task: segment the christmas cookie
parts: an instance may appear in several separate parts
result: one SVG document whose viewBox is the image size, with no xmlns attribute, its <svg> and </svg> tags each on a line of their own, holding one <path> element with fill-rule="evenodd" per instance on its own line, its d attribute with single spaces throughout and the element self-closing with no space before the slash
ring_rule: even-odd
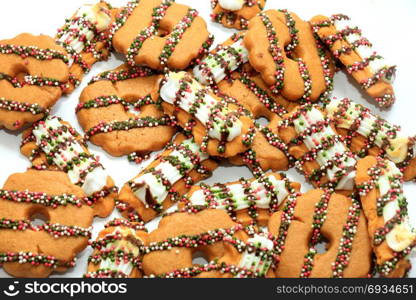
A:
<svg viewBox="0 0 416 300">
<path fill-rule="evenodd" d="M 220 44 L 204 58 L 200 60 L 197 60 L 197 64 L 193 69 L 193 75 L 202 85 L 209 85 L 216 91 L 216 84 L 225 79 L 229 78 L 231 73 L 243 64 L 248 62 L 248 53 L 243 42 L 245 32 L 233 34 L 229 39 L 227 39 L 224 43 Z"/>
<path fill-rule="evenodd" d="M 130 222 L 124 219 L 114 219 L 105 225 L 105 228 L 99 233 L 98 238 L 90 244 L 94 250 L 88 261 L 88 270 L 84 277 L 89 278 L 135 278 L 142 277 L 141 266 L 141 257 L 143 253 L 143 247 L 146 243 L 147 239 L 147 234 L 142 223 Z"/>
<path fill-rule="evenodd" d="M 268 126 L 288 145 L 290 154 L 294 156 L 297 160 L 295 164 L 299 171 L 304 174 L 307 180 L 317 187 L 327 187 L 339 190 L 353 190 L 354 186 L 356 159 L 355 154 L 352 153 L 343 142 L 342 138 L 335 130 L 332 120 L 326 116 L 324 112 L 316 105 L 307 104 L 298 108 L 276 124 L 272 123 Z"/>
<path fill-rule="evenodd" d="M 311 190 L 306 193 L 297 197 L 291 197 L 287 199 L 282 210 L 277 212 L 270 218 L 268 228 L 270 233 L 275 237 L 277 244 L 274 249 L 278 258 L 275 263 L 274 270 L 276 277 L 316 277 L 320 278 L 337 277 L 366 277 L 371 270 L 372 258 L 371 244 L 368 236 L 366 220 L 360 208 L 358 201 L 339 194 L 332 193 L 326 190 Z M 325 244 L 324 250 L 318 248 Z"/>
<path fill-rule="evenodd" d="M 261 75 L 274 94 L 282 94 L 287 100 L 304 102 L 317 101 L 322 97 L 326 97 L 327 91 L 331 86 L 331 80 L 333 73 L 333 67 L 319 43 L 315 38 L 310 24 L 302 20 L 296 15 L 285 10 L 269 10 L 259 14 L 250 21 L 249 28 L 244 38 L 244 45 L 248 50 L 250 63 Z"/>
<path fill-rule="evenodd" d="M 154 218 L 163 211 L 167 209 L 179 201 L 194 183 L 210 176 L 212 171 L 217 167 L 217 163 L 209 158 L 207 154 L 203 153 L 192 137 L 187 137 L 183 134 L 179 134 L 174 141 L 161 155 L 157 157 L 136 177 L 124 185 L 118 198 L 118 208 L 126 218 L 136 220 L 137 216 L 147 222 Z"/>
<path fill-rule="evenodd" d="M 176 213 L 166 216 L 161 220 L 157 229 L 149 234 L 149 243 L 145 250 L 145 254 L 143 258 L 143 272 L 150 277 L 246 277 L 269 276 L 272 272 L 270 268 L 273 258 L 273 241 L 264 236 L 255 236 L 251 238 L 243 229 L 242 225 L 234 223 L 224 211 L 209 209 L 195 214 L 181 213 Z M 203 256 L 209 263 L 201 265 L 193 263 L 193 256 L 198 254 Z"/>
<path fill-rule="evenodd" d="M 96 4 L 86 4 L 80 7 L 77 11 L 71 18 L 67 19 L 65 24 L 59 29 L 55 38 L 57 44 L 65 48 L 71 59 L 69 83 L 70 81 L 69 90 L 73 90 L 79 84 L 82 79 L 84 74 L 89 72 L 92 65 L 98 61 L 104 60 L 108 59 L 110 46 L 108 40 L 109 30 L 117 10 L 113 8 L 103 0 Z"/>
<path fill-rule="evenodd" d="M 396 66 L 389 64 L 383 57 L 373 50 L 372 45 L 366 38 L 362 37 L 360 29 L 351 22 L 349 17 L 341 14 L 334 15 L 330 18 L 320 15 L 312 18 L 311 23 L 318 36 L 331 51 L 335 57 L 345 66 L 346 70 L 357 82 L 367 94 L 374 98 L 380 107 L 388 107 L 393 104 L 395 100 L 394 91 L 392 85 L 396 69 Z"/>
<path fill-rule="evenodd" d="M 158 95 L 153 93 L 160 77 L 148 69 L 138 67 L 130 68 L 126 65 L 122 65 L 114 70 L 102 73 L 94 77 L 87 87 L 82 91 L 79 104 L 76 109 L 77 117 L 86 134 L 85 138 L 95 144 L 101 147 L 113 156 L 120 156 L 135 153 L 142 155 L 161 149 L 170 141 L 175 131 L 173 121 L 160 110 L 156 104 Z"/>
<path fill-rule="evenodd" d="M 301 186 L 297 183 L 291 183 L 283 175 L 272 173 L 262 175 L 256 179 L 255 178 L 248 180 L 242 178 L 238 181 L 222 184 L 218 183 L 211 186 L 204 184 L 197 186 L 193 186 L 188 193 L 182 200 L 179 207 L 189 212 L 196 212 L 208 208 L 212 208 L 224 210 L 228 213 L 233 220 L 245 225 L 252 224 L 257 224 L 261 226 L 266 226 L 271 213 L 275 212 L 283 201 L 291 194 L 299 190 Z"/>
<path fill-rule="evenodd" d="M 252 131 L 253 125 L 253 121 L 250 117 L 249 111 L 239 104 L 236 100 L 224 95 L 215 95 L 210 89 L 203 86 L 194 79 L 189 73 L 183 72 L 169 72 L 161 82 L 159 91 L 164 111 L 168 114 L 175 117 L 181 127 L 186 130 L 192 132 L 197 144 L 201 146 L 202 151 L 214 156 L 231 157 L 243 152 L 250 146 L 250 139 L 247 139 L 247 135 Z"/>
<path fill-rule="evenodd" d="M 125 7 L 120 10 L 111 29 L 110 37 L 112 40 L 112 44 L 116 51 L 126 55 L 127 62 L 132 66 L 136 65 L 147 66 L 153 69 L 170 69 L 181 70 L 186 68 L 196 59 L 205 53 L 212 43 L 212 38 L 207 30 L 205 21 L 199 16 L 197 11 L 185 5 L 178 4 L 171 0 L 149 0 L 145 1 L 133 0 Z"/>
<path fill-rule="evenodd" d="M 4 40 L 0 40 L 0 128 L 5 128 L 11 130 L 16 130 L 20 129 L 26 125 L 31 124 L 41 119 L 48 114 L 50 109 L 68 88 L 69 72 L 68 64 L 70 60 L 65 50 L 61 47 L 56 45 L 53 39 L 45 35 L 35 36 L 27 33 L 23 33 L 12 39 Z"/>
<path fill-rule="evenodd" d="M 403 175 L 393 162 L 387 159 L 377 158 L 373 156 L 368 156 L 358 162 L 357 167 L 357 172 L 356 183 L 365 215 L 368 221 L 368 231 L 376 258 L 377 265 L 376 269 L 382 276 L 391 277 L 403 277 L 411 267 L 408 257 L 416 245 L 416 231 L 410 226 L 407 208 L 407 201 L 403 194 Z"/>
<path fill-rule="evenodd" d="M 286 100 L 283 96 L 273 94 L 268 87 L 262 78 L 261 75 L 251 68 L 249 64 L 245 64 L 234 72 L 230 73 L 227 78 L 219 82 L 218 87 L 219 92 L 227 95 L 235 99 L 244 106 L 249 109 L 255 119 L 261 118 L 265 118 L 269 121 L 280 118 L 297 107 L 299 104 Z"/>
<path fill-rule="evenodd" d="M 211 4 L 213 11 L 211 16 L 212 20 L 221 24 L 226 27 L 230 28 L 243 29 L 247 29 L 250 20 L 263 10 L 266 0 L 211 0 Z"/>
<path fill-rule="evenodd" d="M 273 95 L 258 73 L 247 64 L 231 74 L 225 79 L 218 83 L 218 89 L 220 93 L 230 96 L 250 111 L 255 119 L 265 118 L 270 122 L 272 121 L 277 122 L 286 114 L 294 109 L 298 104 L 288 101 L 280 95 Z M 274 171 L 281 170 L 286 170 L 293 164 L 294 158 L 288 153 L 288 148 L 280 138 L 266 127 L 256 123 L 252 133 L 252 141 L 250 149 L 240 155 L 229 159 L 231 163 L 238 165 L 246 165 L 250 167 L 255 174 L 270 169 Z"/>
<path fill-rule="evenodd" d="M 21 146 L 21 152 L 31 160 L 32 166 L 36 169 L 63 170 L 68 176 L 70 181 L 81 188 L 88 197 L 88 204 L 93 206 L 95 215 L 102 217 L 108 216 L 112 211 L 114 207 L 114 199 L 118 192 L 112 179 L 100 163 L 98 157 L 90 153 L 82 138 L 69 124 L 54 116 L 48 116 L 47 118 L 36 123 L 32 127 L 23 133 L 23 140 Z"/>
<path fill-rule="evenodd" d="M 72 183 L 64 172 L 58 171 L 40 171 L 31 169 L 23 173 L 17 173 L 9 176 L 0 192 L 0 261 L 4 270 L 12 276 L 33 278 L 46 277 L 55 272 L 63 272 L 75 265 L 76 255 L 86 247 L 91 234 L 91 227 L 93 220 L 93 209 L 84 203 L 88 200 L 82 189 Z"/>
<path fill-rule="evenodd" d="M 416 146 L 414 138 L 406 136 L 400 131 L 400 127 L 394 125 L 374 114 L 367 108 L 346 98 L 342 99 L 333 99 L 324 107 L 329 117 L 333 119 L 338 132 L 344 136 L 344 141 L 350 149 L 360 157 L 364 157 L 368 154 L 376 156 L 383 156 L 395 163 L 396 165 L 404 175 L 404 180 L 408 181 L 413 180 L 416 176 Z"/>
<path fill-rule="evenodd" d="M 274 133 L 267 127 L 255 123 L 253 129 L 246 138 L 250 143 L 249 149 L 239 155 L 228 158 L 229 162 L 235 165 L 240 166 L 244 165 L 250 168 L 255 177 L 261 176 L 265 171 L 270 170 L 274 171 L 285 170 L 292 166 L 295 160 L 293 156 L 289 152 L 289 147 L 282 141 L 278 135 Z"/>
</svg>

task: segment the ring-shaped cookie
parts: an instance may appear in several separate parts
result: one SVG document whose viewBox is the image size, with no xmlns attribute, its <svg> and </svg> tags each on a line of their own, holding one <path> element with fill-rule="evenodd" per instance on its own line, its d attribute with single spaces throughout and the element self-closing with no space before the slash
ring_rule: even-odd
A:
<svg viewBox="0 0 416 300">
<path fill-rule="evenodd" d="M 158 100 L 154 93 L 159 77 L 147 68 L 130 68 L 126 65 L 122 65 L 114 70 L 108 71 L 95 76 L 86 88 L 82 91 L 79 104 L 76 109 L 77 117 L 86 134 L 86 139 L 101 147 L 113 156 L 120 156 L 135 153 L 143 155 L 163 148 L 171 139 L 175 131 L 173 121 L 160 110 L 156 104 Z"/>
<path fill-rule="evenodd" d="M 81 188 L 71 183 L 67 175 L 60 171 L 41 171 L 30 169 L 24 173 L 17 173 L 10 176 L 0 191 L 0 259 L 3 269 L 10 274 L 17 277 L 47 277 L 53 272 L 63 272 L 75 265 L 76 255 L 86 247 L 91 234 L 91 228 L 94 214 L 92 209 L 85 203 L 86 197 Z M 42 224 L 32 222 L 32 221 L 43 220 Z"/>
<path fill-rule="evenodd" d="M 276 277 L 367 277 L 371 270 L 372 260 L 371 246 L 367 231 L 367 224 L 358 201 L 326 190 L 311 190 L 304 194 L 288 199 L 284 205 L 283 209 L 276 213 L 270 218 L 268 228 L 270 233 L 279 241 L 275 248 L 276 253 L 279 257 L 275 264 L 274 270 Z M 324 250 L 319 249 L 319 243 L 326 242 Z"/>
</svg>

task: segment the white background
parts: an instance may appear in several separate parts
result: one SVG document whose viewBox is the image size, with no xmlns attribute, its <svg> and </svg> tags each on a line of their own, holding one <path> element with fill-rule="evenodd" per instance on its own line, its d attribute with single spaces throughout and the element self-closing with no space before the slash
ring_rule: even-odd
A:
<svg viewBox="0 0 416 300">
<path fill-rule="evenodd" d="M 392 122 L 402 126 L 405 134 L 416 135 L 415 74 L 416 65 L 415 56 L 416 42 L 414 36 L 416 25 L 416 1 L 410 0 L 376 0 L 354 0 L 344 1 L 322 0 L 307 1 L 295 0 L 268 0 L 266 8 L 287 8 L 306 20 L 317 14 L 330 15 L 336 13 L 348 14 L 358 26 L 363 30 L 363 34 L 375 45 L 375 49 L 382 55 L 397 65 L 398 69 L 395 85 L 397 102 L 390 110 L 381 112 L 375 106 L 368 103 L 363 95 L 341 71 L 336 75 L 334 96 L 350 98 L 369 107 L 372 111 L 378 113 Z M 57 28 L 63 25 L 64 19 L 70 17 L 86 0 L 57 1 L 53 0 L 20 0 L 8 1 L 2 0 L 0 6 L 0 39 L 7 39 L 24 32 L 54 36 Z M 29 165 L 28 160 L 20 154 L 19 147 L 21 140 L 21 133 L 13 133 L 0 130 L 0 188 L 10 174 L 24 171 Z M 80 93 L 93 75 L 116 67 L 122 62 L 113 57 L 108 61 L 96 64 L 80 86 L 68 97 L 63 97 L 51 112 L 70 122 L 80 133 L 82 131 L 76 119 L 74 111 Z M 128 162 L 126 158 L 113 158 L 97 147 L 91 144 L 90 149 L 94 153 L 100 155 L 103 163 L 119 187 L 139 173 L 140 167 Z M 226 39 L 233 31 L 211 22 L 208 17 L 211 12 L 209 0 L 177 0 L 177 2 L 187 4 L 197 9 L 207 22 L 210 32 L 215 34 L 217 44 Z M 244 167 L 222 166 L 215 171 L 213 177 L 206 181 L 209 183 L 233 181 L 243 176 L 251 177 L 251 173 Z M 88 248 L 79 255 L 76 267 L 63 274 L 57 274 L 53 276 L 80 277 L 86 271 L 87 258 L 92 249 Z M 407 183 L 404 189 L 408 198 L 412 223 L 416 225 L 416 183 Z M 94 222 L 94 239 L 106 220 L 96 218 Z M 291 179 L 304 183 L 303 177 L 291 169 L 288 173 Z M 113 6 L 123 6 L 128 0 L 108 0 Z M 158 221 L 153 221 L 147 226 L 150 230 L 154 229 Z M 416 266 L 410 273 L 410 277 L 416 277 Z M 305 183 L 302 188 L 304 192 L 311 187 Z M 8 276 L 1 268 L 0 277 Z M 115 211 L 111 218 L 119 215 Z M 414 264 L 416 259 L 412 258 Z"/>
</svg>

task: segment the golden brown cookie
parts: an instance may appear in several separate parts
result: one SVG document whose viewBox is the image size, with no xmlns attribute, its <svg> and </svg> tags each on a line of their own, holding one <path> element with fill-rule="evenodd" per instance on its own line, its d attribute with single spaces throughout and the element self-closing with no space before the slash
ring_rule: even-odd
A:
<svg viewBox="0 0 416 300">
<path fill-rule="evenodd" d="M 81 187 L 88 197 L 88 204 L 92 206 L 96 216 L 105 217 L 111 213 L 114 207 L 114 200 L 118 192 L 113 180 L 100 163 L 98 157 L 90 153 L 82 137 L 75 130 L 71 125 L 54 116 L 48 116 L 48 117 L 36 123 L 29 129 L 24 132 L 21 147 L 21 153 L 30 159 L 34 168 L 37 169 L 61 170 L 65 172 L 72 183 Z"/>
<path fill-rule="evenodd" d="M 356 159 L 355 154 L 352 153 L 343 142 L 342 137 L 338 135 L 332 120 L 328 118 L 318 105 L 307 104 L 297 108 L 292 112 L 286 115 L 284 119 L 276 124 L 274 121 L 269 124 L 269 128 L 273 131 L 288 145 L 290 154 L 297 159 L 295 164 L 299 171 L 316 187 L 327 187 L 338 190 L 353 190 L 354 186 Z"/>
<path fill-rule="evenodd" d="M 197 82 L 189 73 L 183 72 L 169 72 L 161 82 L 159 91 L 163 109 L 168 114 L 175 117 L 179 125 L 185 130 L 191 132 L 194 137 L 197 144 L 201 146 L 202 151 L 214 156 L 231 157 L 243 152 L 250 146 L 250 134 L 253 129 L 253 121 L 250 117 L 250 112 L 246 109 L 234 99 L 224 95 L 216 95 L 208 88 Z"/>
<path fill-rule="evenodd" d="M 274 235 L 278 243 L 275 247 L 276 255 L 280 255 L 274 269 L 276 277 L 365 277 L 370 273 L 372 260 L 370 240 L 367 231 L 367 224 L 359 205 L 358 201 L 341 195 L 322 190 L 311 190 L 305 194 L 288 198 L 282 210 L 274 214 L 270 219 L 268 227 L 270 233 Z M 318 251 L 319 243 L 326 243 L 323 253 Z"/>
<path fill-rule="evenodd" d="M 166 216 L 161 220 L 157 229 L 149 234 L 149 243 L 145 250 L 145 254 L 143 258 L 143 272 L 149 277 L 255 277 L 269 277 L 272 273 L 270 267 L 273 261 L 273 241 L 267 236 L 253 233 L 252 238 L 243 230 L 243 226 L 233 222 L 225 212 L 220 210 L 208 209 L 195 214 L 177 213 Z M 193 258 L 199 255 L 203 257 L 209 262 L 202 265 L 193 263 Z"/>
<path fill-rule="evenodd" d="M 0 41 L 0 128 L 5 128 L 11 130 L 16 130 L 20 129 L 26 125 L 37 121 L 43 118 L 66 90 L 68 86 L 69 75 L 69 71 L 68 67 L 69 59 L 65 50 L 61 47 L 56 45 L 53 39 L 45 35 L 35 36 L 27 33 L 23 33 L 11 39 Z"/>
<path fill-rule="evenodd" d="M 100 232 L 96 240 L 90 244 L 94 250 L 88 260 L 88 269 L 84 277 L 89 278 L 135 278 L 142 277 L 141 266 L 141 259 L 143 252 L 143 248 L 147 242 L 147 234 L 142 223 L 130 222 L 124 219 L 114 219 L 106 224 L 104 229 Z"/>
<path fill-rule="evenodd" d="M 256 119 L 263 117 L 270 121 L 273 119 L 281 117 L 296 108 L 299 104 L 286 100 L 283 96 L 272 94 L 270 90 L 262 79 L 260 74 L 255 71 L 247 64 L 229 75 L 231 76 L 217 84 L 220 92 L 232 97 L 251 111 L 251 112 Z"/>
<path fill-rule="evenodd" d="M 357 176 L 355 180 L 360 196 L 363 209 L 368 222 L 368 231 L 372 244 L 373 250 L 376 256 L 377 270 L 382 276 L 391 277 L 404 277 L 411 266 L 408 257 L 409 253 L 413 250 L 416 245 L 416 234 L 409 222 L 407 207 L 407 201 L 403 194 L 403 175 L 393 162 L 386 159 L 378 158 L 372 156 L 368 156 L 357 162 Z"/>
<path fill-rule="evenodd" d="M 148 69 L 136 67 L 129 69 L 127 65 L 122 65 L 114 70 L 97 75 L 81 93 L 80 102 L 76 109 L 78 119 L 86 134 L 86 139 L 101 147 L 113 156 L 121 156 L 135 152 L 142 155 L 161 149 L 170 141 L 175 132 L 173 120 L 164 114 L 156 105 L 158 95 L 154 91 L 160 77 Z"/>
<path fill-rule="evenodd" d="M 179 205 L 180 209 L 190 212 L 196 212 L 208 208 L 220 209 L 226 211 L 234 221 L 238 222 L 244 225 L 255 224 L 262 226 L 266 226 L 270 215 L 277 210 L 280 205 L 289 195 L 299 191 L 300 187 L 300 183 L 292 183 L 281 174 L 273 173 L 269 173 L 263 175 L 258 178 L 253 178 L 249 180 L 242 178 L 238 181 L 222 184 L 218 183 L 211 186 L 204 184 L 193 186 L 187 194 L 182 200 Z"/>
<path fill-rule="evenodd" d="M 127 62 L 131 65 L 142 65 L 147 66 L 153 69 L 172 69 L 181 70 L 186 68 L 196 59 L 206 52 L 212 43 L 212 38 L 207 30 L 205 21 L 199 16 L 197 11 L 185 5 L 178 4 L 171 0 L 151 0 L 143 1 L 133 0 L 125 7 L 121 9 L 111 30 L 110 37 L 112 40 L 112 44 L 116 51 L 126 55 Z"/>
<path fill-rule="evenodd" d="M 241 29 L 247 29 L 250 20 L 263 10 L 266 0 L 211 0 L 211 4 L 213 11 L 211 16 L 212 20 L 221 24 L 226 27 L 230 28 Z"/>
<path fill-rule="evenodd" d="M 178 202 L 194 183 L 210 176 L 212 171 L 217 167 L 217 163 L 211 159 L 206 154 L 202 152 L 192 137 L 187 137 L 183 134 L 179 134 L 174 141 L 161 155 L 157 157 L 136 177 L 124 185 L 118 198 L 118 208 L 126 218 L 134 220 L 138 217 L 146 222 L 150 221 L 159 214 Z"/>
<path fill-rule="evenodd" d="M 231 73 L 241 66 L 243 64 L 248 62 L 248 52 L 244 45 L 244 40 L 245 31 L 233 34 L 232 36 L 222 43 L 217 46 L 216 48 L 209 52 L 207 56 L 197 61 L 195 66 L 193 69 L 193 74 L 196 80 L 197 80 L 204 85 L 210 85 L 214 91 L 218 91 L 217 84 L 224 79 L 228 79 L 231 77 Z"/>
<path fill-rule="evenodd" d="M 10 175 L 0 192 L 0 259 L 2 266 L 6 272 L 13 276 L 20 277 L 47 277 L 53 272 L 63 272 L 75 265 L 76 255 L 86 247 L 91 233 L 91 227 L 93 220 L 93 210 L 85 204 L 85 195 L 81 188 L 71 183 L 67 175 L 60 171 L 40 171 L 31 169 L 23 173 L 18 173 Z M 33 223 L 34 220 L 44 220 L 43 224 Z"/>
<path fill-rule="evenodd" d="M 282 94 L 287 100 L 305 102 L 316 101 L 322 97 L 327 97 L 327 93 L 331 86 L 331 80 L 333 73 L 333 67 L 326 54 L 316 40 L 310 24 L 300 19 L 296 14 L 283 10 L 269 10 L 259 14 L 250 21 L 249 28 L 244 38 L 244 45 L 248 49 L 250 64 L 260 73 L 267 84 L 274 93 Z"/>
<path fill-rule="evenodd" d="M 250 134 L 251 145 L 248 150 L 236 156 L 228 158 L 228 161 L 234 165 L 240 166 L 244 165 L 250 168 L 255 177 L 261 176 L 265 171 L 270 170 L 275 171 L 286 170 L 293 165 L 295 161 L 294 157 L 289 152 L 288 146 L 281 140 L 279 136 L 266 127 L 255 123 L 255 126 L 253 130 Z"/>
<path fill-rule="evenodd" d="M 404 180 L 408 181 L 413 180 L 416 176 L 416 147 L 414 137 L 409 137 L 402 134 L 399 126 L 394 125 L 374 114 L 367 108 L 346 98 L 342 99 L 333 99 L 324 107 L 327 113 L 334 121 L 337 131 L 344 137 L 344 141 L 350 149 L 360 157 L 364 157 L 368 154 L 376 156 L 383 156 L 394 162 L 404 175 Z"/>
<path fill-rule="evenodd" d="M 69 80 L 69 86 L 68 91 L 71 91 L 80 84 L 84 74 L 89 72 L 93 64 L 99 61 L 107 59 L 110 53 L 109 32 L 111 25 L 115 19 L 115 15 L 118 10 L 112 7 L 103 0 L 95 4 L 86 4 L 80 7 L 72 17 L 66 20 L 66 23 L 59 29 L 55 38 L 57 44 L 65 48 L 71 58 L 71 62 Z"/>
<path fill-rule="evenodd" d="M 296 103 L 290 102 L 280 95 L 274 95 L 270 90 L 259 74 L 248 63 L 248 52 L 244 45 L 244 38 L 246 31 L 234 34 L 224 42 L 220 44 L 205 57 L 199 61 L 193 69 L 193 74 L 196 80 L 203 85 L 209 85 L 214 91 L 226 94 L 232 97 L 245 106 L 250 110 L 255 118 L 265 117 L 269 120 L 277 115 L 281 116 L 296 107 Z"/>
<path fill-rule="evenodd" d="M 389 65 L 384 58 L 372 49 L 372 44 L 365 38 L 361 36 L 361 30 L 353 24 L 348 16 L 340 14 L 329 17 L 319 15 L 312 18 L 311 23 L 316 33 L 333 54 L 345 67 L 347 71 L 357 82 L 367 94 L 374 98 L 380 107 L 388 107 L 394 103 L 395 97 L 392 82 L 395 76 L 396 66 Z"/>
</svg>

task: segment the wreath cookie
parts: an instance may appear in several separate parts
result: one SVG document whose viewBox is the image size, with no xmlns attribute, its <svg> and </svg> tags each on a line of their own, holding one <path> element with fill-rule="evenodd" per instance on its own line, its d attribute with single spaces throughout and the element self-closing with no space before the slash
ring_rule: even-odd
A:
<svg viewBox="0 0 416 300">
<path fill-rule="evenodd" d="M 110 53 L 109 49 L 110 47 L 108 40 L 109 30 L 111 25 L 114 20 L 114 16 L 117 10 L 113 8 L 103 0 L 96 4 L 86 4 L 80 7 L 72 17 L 66 20 L 66 23 L 59 29 L 55 38 L 57 44 L 65 48 L 71 59 L 68 91 L 71 91 L 80 84 L 84 74 L 89 72 L 93 64 L 99 61 L 107 59 Z"/>
<path fill-rule="evenodd" d="M 204 209 L 211 208 L 220 209 L 226 211 L 234 221 L 241 223 L 244 225 L 255 224 L 262 226 L 266 226 L 270 215 L 278 209 L 280 205 L 289 195 L 299 191 L 301 185 L 297 183 L 292 183 L 280 174 L 269 173 L 263 175 L 256 179 L 247 180 L 243 178 L 238 181 L 222 184 L 218 183 L 211 186 L 204 184 L 192 187 L 188 193 L 182 200 L 180 204 L 180 208 L 189 212 L 196 212 Z"/>
<path fill-rule="evenodd" d="M 411 267 L 408 257 L 416 245 L 416 231 L 410 226 L 407 208 L 407 201 L 403 194 L 403 175 L 393 162 L 386 159 L 378 158 L 372 156 L 368 156 L 358 162 L 357 167 L 357 172 L 356 183 L 365 215 L 368 221 L 368 231 L 376 258 L 377 265 L 376 269 L 382 276 L 391 277 L 403 277 Z"/>
<path fill-rule="evenodd" d="M 17 173 L 9 176 L 0 192 L 0 261 L 4 270 L 12 276 L 33 278 L 46 277 L 55 272 L 63 272 L 75 266 L 76 255 L 86 247 L 91 234 L 91 228 L 94 214 L 92 209 L 86 204 L 87 198 L 81 188 L 71 183 L 67 175 L 60 171 L 41 171 L 30 169 L 24 173 Z M 32 223 L 38 218 L 46 221 L 42 224 Z"/>
<path fill-rule="evenodd" d="M 226 27 L 230 28 L 241 29 L 247 29 L 250 20 L 263 10 L 267 0 L 211 0 L 211 4 L 213 11 L 211 16 L 212 20 L 221 24 Z"/>
<path fill-rule="evenodd" d="M 273 261 L 273 241 L 267 237 L 253 233 L 252 237 L 243 230 L 243 226 L 233 222 L 224 211 L 208 209 L 195 214 L 181 213 L 175 213 L 165 217 L 160 221 L 158 229 L 149 234 L 148 239 L 149 243 L 145 250 L 145 254 L 143 258 L 143 270 L 147 277 L 163 277 L 167 278 L 182 277 L 259 277 L 270 276 L 272 272 L 270 267 Z M 193 255 L 197 255 L 199 252 L 210 262 L 202 265 L 193 263 Z"/>
<path fill-rule="evenodd" d="M 278 118 L 294 108 L 296 104 L 288 101 L 280 95 L 273 95 L 264 82 L 259 74 L 254 71 L 247 62 L 248 60 L 248 53 L 246 48 L 244 47 L 243 40 L 245 32 L 234 35 L 214 50 L 209 53 L 207 57 L 198 62 L 193 71 L 194 76 L 200 83 L 210 85 L 217 93 L 226 95 L 231 97 L 251 112 L 252 116 L 256 119 L 264 117 L 270 120 Z M 278 137 L 265 127 L 255 123 L 255 127 L 246 137 L 247 143 L 251 144 L 250 148 L 242 154 L 229 158 L 230 162 L 237 165 L 248 165 L 256 174 L 271 169 L 274 171 L 279 170 L 287 170 L 289 166 L 293 161 L 287 151 L 287 147 Z"/>
<path fill-rule="evenodd" d="M 67 90 L 69 77 L 69 58 L 65 50 L 61 47 L 56 45 L 53 39 L 45 35 L 35 36 L 27 33 L 23 33 L 14 38 L 0 41 L 0 128 L 5 128 L 9 130 L 18 130 L 41 119 L 48 114 L 50 109 Z"/>
<path fill-rule="evenodd" d="M 141 266 L 141 257 L 143 253 L 143 247 L 146 243 L 147 235 L 142 223 L 130 222 L 124 219 L 114 219 L 106 224 L 104 229 L 100 232 L 96 241 L 92 242 L 91 246 L 94 250 L 88 261 L 88 270 L 84 277 L 89 278 L 135 278 L 142 277 Z"/>
<path fill-rule="evenodd" d="M 316 40 L 310 24 L 300 19 L 296 14 L 283 10 L 269 10 L 259 14 L 250 21 L 249 28 L 244 38 L 244 45 L 248 49 L 250 65 L 259 72 L 273 93 L 280 94 L 290 101 L 313 102 L 327 96 L 327 92 L 331 87 L 333 72 L 333 65 L 318 41 Z"/>
<path fill-rule="evenodd" d="M 364 157 L 368 154 L 385 157 L 395 163 L 396 165 L 404 175 L 404 180 L 408 181 L 413 180 L 416 176 L 416 161 L 414 158 L 416 154 L 416 146 L 414 138 L 406 136 L 400 131 L 400 127 L 394 125 L 374 114 L 367 108 L 346 98 L 342 99 L 333 99 L 324 107 L 329 117 L 333 119 L 338 132 L 344 136 L 344 141 L 350 149 L 360 157 Z"/>
<path fill-rule="evenodd" d="M 212 171 L 217 167 L 217 163 L 209 158 L 207 154 L 203 153 L 192 137 L 187 137 L 183 134 L 179 134 L 174 141 L 160 156 L 155 158 L 139 175 L 124 185 L 120 192 L 118 199 L 118 208 L 126 218 L 134 220 L 137 219 L 147 222 L 153 219 L 159 214 L 178 202 L 194 183 L 210 176 Z"/>
<path fill-rule="evenodd" d="M 88 197 L 88 204 L 92 205 L 95 215 L 102 217 L 108 216 L 112 211 L 114 207 L 114 200 L 118 191 L 112 179 L 100 163 L 98 157 L 90 153 L 82 138 L 69 124 L 54 116 L 50 116 L 36 123 L 29 129 L 23 133 L 23 140 L 21 146 L 21 153 L 30 159 L 34 168 L 38 169 L 61 170 L 65 172 L 68 176 L 70 181 L 81 188 Z"/>
<path fill-rule="evenodd" d="M 290 197 L 285 203 L 283 209 L 277 212 L 270 218 L 268 227 L 270 232 L 276 239 L 275 251 L 278 256 L 274 269 L 276 277 L 317 277 L 321 278 L 332 277 L 367 277 L 371 269 L 372 259 L 371 244 L 367 232 L 367 224 L 359 205 L 358 201 L 339 194 L 332 193 L 326 190 L 311 190 L 306 193 L 297 197 Z M 318 251 L 318 243 L 327 242 L 323 253 Z"/>
<path fill-rule="evenodd" d="M 186 68 L 196 59 L 205 53 L 212 43 L 212 38 L 207 30 L 205 21 L 199 16 L 197 11 L 185 5 L 178 4 L 171 0 L 151 0 L 143 1 L 133 0 L 125 7 L 120 10 L 115 22 L 111 29 L 111 36 L 112 44 L 116 51 L 126 55 L 127 62 L 131 65 L 142 65 L 147 66 L 153 69 L 166 69 L 181 70 Z"/>
<path fill-rule="evenodd" d="M 307 104 L 296 109 L 292 112 L 286 115 L 284 119 L 276 124 L 272 123 L 268 126 L 289 146 L 289 153 L 297 159 L 295 165 L 302 174 L 316 187 L 326 187 L 338 190 L 354 190 L 354 184 L 356 161 L 356 156 L 347 147 L 344 143 L 342 138 L 336 131 L 332 120 L 326 116 L 319 106 Z"/>
<path fill-rule="evenodd" d="M 169 72 L 161 82 L 159 91 L 163 109 L 168 114 L 175 117 L 179 124 L 184 130 L 192 132 L 197 144 L 201 146 L 202 151 L 214 156 L 231 157 L 243 152 L 250 146 L 250 140 L 246 138 L 252 130 L 253 124 L 249 111 L 232 98 L 222 95 L 215 95 L 210 89 L 199 84 L 189 73 L 183 72 Z"/>
<path fill-rule="evenodd" d="M 273 95 L 258 73 L 253 70 L 249 65 L 245 65 L 229 75 L 231 76 L 218 83 L 218 89 L 220 93 L 225 94 L 231 97 L 250 111 L 255 119 L 264 118 L 273 123 L 280 121 L 283 116 L 297 107 L 297 104 L 288 101 L 280 95 Z M 255 174 L 271 169 L 272 171 L 287 170 L 294 162 L 294 158 L 290 155 L 287 145 L 274 133 L 266 126 L 261 125 L 256 122 L 251 136 L 252 142 L 249 150 L 235 157 L 229 158 L 230 162 L 237 165 L 246 165 L 250 167 Z"/>
<path fill-rule="evenodd" d="M 86 88 L 82 91 L 79 104 L 76 109 L 78 119 L 86 134 L 85 138 L 102 148 L 113 156 L 120 156 L 135 153 L 142 155 L 161 149 L 170 141 L 175 131 L 175 122 L 161 111 L 156 104 L 157 100 L 154 90 L 160 77 L 148 69 L 136 67 L 129 69 L 127 65 L 122 65 L 114 70 L 105 72 L 95 76 Z"/>
<path fill-rule="evenodd" d="M 330 49 L 333 54 L 345 67 L 347 71 L 357 82 L 367 94 L 374 98 L 380 107 L 389 107 L 394 103 L 395 99 L 392 83 L 395 76 L 396 66 L 391 65 L 372 48 L 372 44 L 365 38 L 361 36 L 361 31 L 358 27 L 353 25 L 348 16 L 340 14 L 334 15 L 330 18 L 323 16 L 317 16 L 311 19 L 314 30 L 326 46 Z"/>
</svg>

